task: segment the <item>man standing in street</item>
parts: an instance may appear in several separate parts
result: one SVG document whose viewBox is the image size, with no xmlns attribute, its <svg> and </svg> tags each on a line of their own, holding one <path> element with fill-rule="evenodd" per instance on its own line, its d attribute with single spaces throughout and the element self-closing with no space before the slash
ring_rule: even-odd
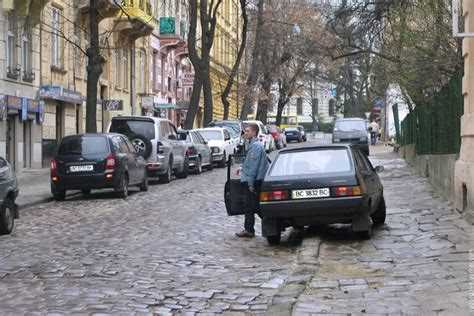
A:
<svg viewBox="0 0 474 316">
<path fill-rule="evenodd" d="M 369 128 L 371 137 L 371 145 L 376 145 L 378 134 L 379 136 L 379 127 L 378 123 L 374 120 L 369 124 Z"/>
<path fill-rule="evenodd" d="M 259 127 L 255 124 L 249 124 L 244 131 L 244 137 L 249 143 L 249 148 L 242 166 L 241 177 L 241 183 L 245 188 L 246 202 L 244 230 L 235 234 L 239 237 L 244 238 L 251 238 L 255 236 L 255 231 L 254 227 L 255 223 L 255 213 L 258 213 L 259 209 L 259 196 L 262 182 L 268 169 L 269 163 L 265 150 L 262 144 L 258 141 L 257 136 Z"/>
</svg>

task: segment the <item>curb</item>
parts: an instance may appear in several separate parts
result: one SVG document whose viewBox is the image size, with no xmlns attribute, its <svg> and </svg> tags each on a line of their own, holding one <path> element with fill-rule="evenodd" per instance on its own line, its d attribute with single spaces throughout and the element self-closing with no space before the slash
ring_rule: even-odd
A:
<svg viewBox="0 0 474 316">
<path fill-rule="evenodd" d="M 319 237 L 311 237 L 303 240 L 301 248 L 298 252 L 297 258 L 291 269 L 290 275 L 284 284 L 280 288 L 273 298 L 265 314 L 269 316 L 286 316 L 292 314 L 293 307 L 300 295 L 306 290 L 307 286 L 313 278 L 319 267 L 319 252 L 322 241 Z"/>
</svg>

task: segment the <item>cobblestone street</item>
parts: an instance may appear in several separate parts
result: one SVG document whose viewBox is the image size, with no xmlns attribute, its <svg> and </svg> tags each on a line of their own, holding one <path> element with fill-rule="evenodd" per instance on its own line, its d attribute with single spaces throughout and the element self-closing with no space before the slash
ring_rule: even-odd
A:
<svg viewBox="0 0 474 316">
<path fill-rule="evenodd" d="M 344 226 L 317 229 L 306 232 L 302 244 L 290 230 L 279 247 L 270 247 L 261 236 L 251 240 L 238 240 L 233 234 L 242 228 L 243 217 L 230 218 L 226 215 L 223 199 L 225 169 L 218 169 L 165 185 L 153 184 L 148 192 L 135 192 L 126 200 L 116 199 L 111 193 L 97 192 L 86 198 L 78 194 L 61 203 L 51 202 L 23 209 L 13 235 L 0 237 L 0 314 L 69 314 L 73 313 L 127 315 L 135 313 L 156 314 L 209 315 L 225 313 L 231 315 L 290 315 L 340 314 L 413 315 L 469 315 L 468 300 L 470 286 L 469 271 L 472 226 L 466 223 L 450 205 L 435 194 L 424 179 L 414 175 L 402 160 L 382 150 L 373 157 L 374 164 L 383 164 L 386 170 L 382 175 L 388 209 L 387 224 L 376 230 L 372 241 L 359 240 Z"/>
</svg>

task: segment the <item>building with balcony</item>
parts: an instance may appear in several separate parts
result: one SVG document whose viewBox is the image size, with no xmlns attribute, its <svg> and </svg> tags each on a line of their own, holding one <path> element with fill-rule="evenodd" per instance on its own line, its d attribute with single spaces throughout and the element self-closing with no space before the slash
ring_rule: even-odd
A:
<svg viewBox="0 0 474 316">
<path fill-rule="evenodd" d="M 89 1 L 58 0 L 47 4 L 43 10 L 41 22 L 41 71 L 39 97 L 45 104 L 42 144 L 44 166 L 49 161 L 62 137 L 72 134 L 84 132 L 86 114 L 85 107 L 85 99 L 87 92 L 87 58 L 85 54 L 89 39 Z M 149 53 L 148 37 L 156 26 L 151 16 L 152 8 L 150 1 L 123 1 L 118 6 L 114 0 L 101 0 L 99 4 L 99 14 L 101 18 L 99 28 L 101 53 L 105 60 L 98 88 L 97 131 L 106 131 L 108 124 L 113 116 L 139 114 L 139 104 L 142 95 L 148 94 L 148 68 L 150 64 L 147 57 Z"/>
<path fill-rule="evenodd" d="M 221 99 L 221 95 L 227 82 L 228 75 L 236 60 L 238 49 L 240 44 L 241 28 L 242 23 L 241 19 L 240 4 L 238 0 L 224 0 L 219 8 L 217 16 L 217 24 L 214 43 L 211 53 L 211 78 L 213 90 L 214 115 L 214 119 L 220 119 L 223 117 L 224 109 Z M 229 97 L 231 105 L 229 111 L 229 119 L 235 119 L 239 117 L 241 106 L 237 88 L 240 84 L 241 78 L 237 77 Z"/>
<path fill-rule="evenodd" d="M 43 6 L 49 1 L 3 0 L 0 4 L 0 156 L 5 157 L 14 167 L 18 171 L 24 168 L 39 168 L 41 164 L 41 148 L 43 116 L 43 105 L 38 102 L 37 95 L 40 84 L 40 73 L 41 69 L 40 60 L 41 47 L 40 42 L 39 22 Z"/>
</svg>

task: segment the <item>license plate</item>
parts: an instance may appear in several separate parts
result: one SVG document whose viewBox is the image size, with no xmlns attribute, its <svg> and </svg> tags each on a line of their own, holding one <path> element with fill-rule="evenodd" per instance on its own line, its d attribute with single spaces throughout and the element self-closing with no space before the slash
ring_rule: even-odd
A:
<svg viewBox="0 0 474 316">
<path fill-rule="evenodd" d="M 77 166 L 70 166 L 70 172 L 80 172 L 93 171 L 93 165 L 81 165 Z"/>
<path fill-rule="evenodd" d="M 319 189 L 315 189 L 297 190 L 292 191 L 292 198 L 295 199 L 309 199 L 320 198 L 329 197 L 330 195 L 330 189 L 328 188 L 323 188 Z"/>
</svg>

